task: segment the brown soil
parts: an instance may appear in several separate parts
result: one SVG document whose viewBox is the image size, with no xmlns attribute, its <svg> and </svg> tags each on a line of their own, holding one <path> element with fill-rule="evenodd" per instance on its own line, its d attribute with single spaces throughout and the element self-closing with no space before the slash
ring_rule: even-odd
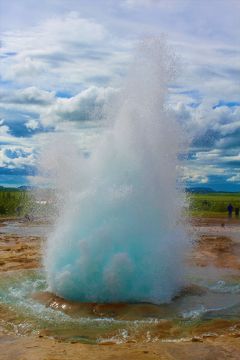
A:
<svg viewBox="0 0 240 360">
<path fill-rule="evenodd" d="M 207 339 L 203 341 L 195 338 L 188 342 L 172 343 L 145 343 L 114 345 L 85 345 L 78 343 L 67 343 L 59 342 L 55 340 L 46 338 L 26 337 L 20 337 L 3 335 L 0 340 L 0 360 L 61 360 L 65 359 L 70 360 L 82 359 L 87 360 L 100 360 L 104 359 L 109 360 L 147 360 L 216 360 L 239 359 L 240 349 L 240 343 L 238 338 L 230 337 L 225 337 L 214 339 Z"/>
<path fill-rule="evenodd" d="M 36 268 L 40 267 L 41 261 L 41 238 L 33 236 L 22 237 L 22 236 L 6 234 L 0 234 L 0 271 L 19 270 Z"/>
<path fill-rule="evenodd" d="M 198 266 L 202 266 L 213 265 L 219 268 L 228 268 L 240 270 L 240 259 L 239 255 L 240 249 L 240 244 L 236 244 L 232 239 L 226 236 L 202 235 L 199 240 L 196 244 L 194 250 L 192 255 L 191 253 L 191 262 Z"/>
</svg>

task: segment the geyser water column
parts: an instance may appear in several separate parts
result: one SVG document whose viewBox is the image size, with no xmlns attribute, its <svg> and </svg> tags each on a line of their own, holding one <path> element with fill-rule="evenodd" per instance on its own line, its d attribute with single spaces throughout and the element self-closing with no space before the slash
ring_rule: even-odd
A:
<svg viewBox="0 0 240 360">
<path fill-rule="evenodd" d="M 56 171 L 59 188 L 65 199 L 54 233 L 48 238 L 45 261 L 49 289 L 63 298 L 85 302 L 145 302 L 160 303 L 170 301 L 184 282 L 183 259 L 188 240 L 183 227 L 179 221 L 182 204 L 181 196 L 176 186 L 177 176 L 177 160 L 181 138 L 177 123 L 167 109 L 166 102 L 169 82 L 174 78 L 174 57 L 163 39 L 151 39 L 142 42 L 137 49 L 134 61 L 129 71 L 124 88 L 119 96 L 118 106 L 110 111 L 109 129 L 104 134 L 88 158 L 76 154 L 72 166 L 75 171 L 71 171 L 71 158 L 69 158 L 68 169 L 64 169 L 65 160 L 61 157 L 60 171 Z"/>
</svg>

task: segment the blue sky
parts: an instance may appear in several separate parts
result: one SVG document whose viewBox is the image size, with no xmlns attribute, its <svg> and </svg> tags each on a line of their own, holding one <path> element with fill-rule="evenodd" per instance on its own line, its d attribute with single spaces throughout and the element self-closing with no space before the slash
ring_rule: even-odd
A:
<svg viewBox="0 0 240 360">
<path fill-rule="evenodd" d="M 175 83 L 170 85 L 169 105 L 183 125 L 190 144 L 188 160 L 184 164 L 184 178 L 189 186 L 207 186 L 215 189 L 232 191 L 240 190 L 240 14 L 240 4 L 239 0 L 108 0 L 43 0 L 39 2 L 32 0 L 0 0 L 0 28 L 1 32 L 0 77 L 0 184 L 5 185 L 17 186 L 25 184 L 35 176 L 36 157 L 46 143 L 50 142 L 56 132 L 69 131 L 79 135 L 79 146 L 88 153 L 102 130 L 101 122 L 96 114 L 117 91 L 128 68 L 133 48 L 138 40 L 146 36 L 157 36 L 165 32 L 169 43 L 177 54 L 179 64 L 178 77 Z"/>
</svg>

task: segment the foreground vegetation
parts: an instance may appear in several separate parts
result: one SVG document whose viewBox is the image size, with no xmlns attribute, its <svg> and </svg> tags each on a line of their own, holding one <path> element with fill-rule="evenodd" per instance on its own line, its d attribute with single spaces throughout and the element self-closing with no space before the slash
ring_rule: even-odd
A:
<svg viewBox="0 0 240 360">
<path fill-rule="evenodd" d="M 0 190 L 0 216 L 37 216 L 45 214 L 49 214 L 55 211 L 54 206 L 54 193 L 50 190 L 42 190 L 38 193 L 20 189 L 10 189 L 4 188 Z M 196 193 L 190 193 L 187 195 L 188 199 L 188 210 L 191 215 L 208 217 L 215 216 L 227 216 L 227 206 L 231 203 L 234 208 L 240 208 L 240 193 L 208 193 L 204 194 Z"/>
<path fill-rule="evenodd" d="M 17 215 L 21 216 L 25 215 L 31 211 L 32 202 L 30 194 L 26 191 L 24 190 L 4 189 L 0 191 L 0 215 L 4 215 L 13 216 Z"/>
<path fill-rule="evenodd" d="M 52 190 L 31 191 L 19 189 L 5 188 L 0 188 L 0 216 L 11 216 L 28 217 L 28 218 L 41 216 L 47 216 L 51 214 L 55 211 L 54 200 L 54 194 Z"/>
</svg>

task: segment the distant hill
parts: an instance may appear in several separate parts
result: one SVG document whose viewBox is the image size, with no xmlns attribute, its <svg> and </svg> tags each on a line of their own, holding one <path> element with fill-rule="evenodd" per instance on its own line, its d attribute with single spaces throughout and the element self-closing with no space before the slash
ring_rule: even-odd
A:
<svg viewBox="0 0 240 360">
<path fill-rule="evenodd" d="M 0 191 L 23 191 L 32 190 L 35 188 L 31 186 L 26 186 L 12 187 L 0 186 Z"/>
<path fill-rule="evenodd" d="M 191 193 L 206 194 L 211 193 L 215 193 L 216 191 L 211 188 L 205 187 L 193 187 L 189 188 L 186 188 L 186 192 Z"/>
<path fill-rule="evenodd" d="M 16 191 L 21 191 L 21 189 L 14 187 L 10 187 L 0 186 L 0 191 L 5 192 L 9 191 L 13 191 L 18 192 Z"/>
<path fill-rule="evenodd" d="M 19 186 L 18 189 L 21 190 L 33 190 L 36 188 L 32 186 L 28 186 L 24 185 L 23 186 Z"/>
</svg>

